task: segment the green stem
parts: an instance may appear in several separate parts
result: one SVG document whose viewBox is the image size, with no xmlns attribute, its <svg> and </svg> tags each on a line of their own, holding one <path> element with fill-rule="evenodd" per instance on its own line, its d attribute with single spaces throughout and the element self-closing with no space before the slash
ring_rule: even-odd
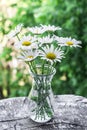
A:
<svg viewBox="0 0 87 130">
<path fill-rule="evenodd" d="M 65 55 L 69 52 L 70 48 L 71 47 L 67 47 L 67 49 L 65 53 Z"/>
<path fill-rule="evenodd" d="M 17 33 L 16 35 L 17 37 L 20 42 L 20 39 Z"/>
<path fill-rule="evenodd" d="M 54 62 L 53 66 L 55 69 L 56 63 L 56 62 Z"/>
<path fill-rule="evenodd" d="M 50 69 L 50 65 L 48 65 L 47 74 L 48 76 Z"/>
<path fill-rule="evenodd" d="M 33 69 L 35 74 L 37 74 L 36 66 L 34 65 L 33 61 L 31 61 L 31 65 Z"/>
<path fill-rule="evenodd" d="M 25 62 L 29 65 L 31 72 L 32 70 L 32 72 L 37 74 L 37 72 L 34 65 L 33 66 L 33 62 Z"/>
<path fill-rule="evenodd" d="M 42 66 L 42 74 L 44 74 L 44 70 L 45 64 L 46 61 L 44 59 Z"/>
<path fill-rule="evenodd" d="M 28 64 L 30 68 L 31 72 L 34 72 L 33 68 L 30 61 L 29 63 L 28 61 Z"/>
</svg>

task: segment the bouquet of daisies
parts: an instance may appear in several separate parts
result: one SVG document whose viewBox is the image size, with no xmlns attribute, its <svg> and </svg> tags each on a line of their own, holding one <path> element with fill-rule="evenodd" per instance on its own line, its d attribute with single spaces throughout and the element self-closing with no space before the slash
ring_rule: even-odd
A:
<svg viewBox="0 0 87 130">
<path fill-rule="evenodd" d="M 81 47 L 81 42 L 71 38 L 72 37 L 60 37 L 53 34 L 55 33 L 53 32 L 58 31 L 62 29 L 53 25 L 42 25 L 33 27 L 29 27 L 25 28 L 24 29 L 23 24 L 19 24 L 15 29 L 11 31 L 8 35 L 9 38 L 16 37 L 17 37 L 18 40 L 14 45 L 16 49 L 20 50 L 20 55 L 19 53 L 18 59 L 19 59 L 27 63 L 30 67 L 32 71 L 36 73 L 36 69 L 35 69 L 37 64 L 40 64 L 42 67 L 42 72 L 44 72 L 44 69 L 43 71 L 45 64 L 47 64 L 53 66 L 58 62 L 61 62 L 61 60 L 64 56 L 64 49 L 62 48 L 77 47 Z"/>
<path fill-rule="evenodd" d="M 16 37 L 17 37 L 17 40 L 14 45 L 16 49 L 20 50 L 19 51 L 19 53 L 18 60 L 19 58 L 22 62 L 23 61 L 29 65 L 30 71 L 34 79 L 34 83 L 32 86 L 31 92 L 30 92 L 29 96 L 32 101 L 32 104 L 29 108 L 31 112 L 30 117 L 33 120 L 37 122 L 46 122 L 50 120 L 53 116 L 53 108 L 52 104 L 53 98 L 52 100 L 53 95 L 51 89 L 51 81 L 56 71 L 54 66 L 55 66 L 57 62 L 61 62 L 62 58 L 66 56 L 63 55 L 68 51 L 64 52 L 64 51 L 71 47 L 81 47 L 81 42 L 71 38 L 71 37 L 66 38 L 57 36 L 55 35 L 54 34 L 55 31 L 59 31 L 62 29 L 59 27 L 57 27 L 53 25 L 40 25 L 39 27 L 35 26 L 36 27 L 29 27 L 25 28 L 24 29 L 23 24 L 19 24 L 16 28 L 9 33 L 9 38 Z"/>
</svg>

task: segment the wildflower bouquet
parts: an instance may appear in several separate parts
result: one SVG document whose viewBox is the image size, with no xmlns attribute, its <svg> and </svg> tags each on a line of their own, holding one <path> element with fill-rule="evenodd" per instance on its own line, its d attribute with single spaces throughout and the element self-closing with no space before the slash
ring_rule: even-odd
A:
<svg viewBox="0 0 87 130">
<path fill-rule="evenodd" d="M 25 62 L 25 63 L 29 65 L 30 73 L 32 76 L 34 80 L 32 84 L 32 88 L 30 93 L 29 96 L 30 100 L 31 98 L 30 111 L 30 118 L 35 121 L 37 122 L 41 122 L 41 123 L 49 121 L 53 116 L 54 112 L 52 103 L 53 101 L 53 96 L 51 88 L 51 81 L 53 77 L 56 72 L 55 66 L 57 62 L 61 62 L 62 58 L 65 57 L 64 54 L 64 47 L 66 51 L 68 49 L 66 48 L 75 47 L 81 47 L 81 42 L 71 38 L 72 37 L 66 37 L 68 38 L 61 37 L 54 35 L 55 30 L 56 31 L 60 31 L 62 29 L 59 27 L 57 27 L 53 25 L 40 25 L 38 28 L 37 26 L 33 27 L 27 27 L 26 29 L 23 28 L 23 24 L 19 24 L 17 27 L 8 34 L 9 38 L 16 37 L 17 37 L 18 40 L 17 41 L 14 45 L 15 48 L 18 49 L 20 54 L 19 53 L 18 59 Z"/>
</svg>

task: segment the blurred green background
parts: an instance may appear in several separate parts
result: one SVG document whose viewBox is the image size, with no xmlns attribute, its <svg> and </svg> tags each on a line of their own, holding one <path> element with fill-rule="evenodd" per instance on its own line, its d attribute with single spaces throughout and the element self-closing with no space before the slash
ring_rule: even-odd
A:
<svg viewBox="0 0 87 130">
<path fill-rule="evenodd" d="M 14 39 L 8 41 L 6 37 L 6 34 L 18 24 L 23 22 L 25 27 L 29 26 L 33 26 L 43 24 L 49 25 L 48 24 L 59 26 L 62 27 L 62 31 L 58 32 L 59 37 L 60 36 L 70 36 L 77 39 L 82 41 L 82 48 L 73 48 L 62 61 L 62 62 L 57 64 L 56 66 L 57 72 L 52 82 L 52 87 L 54 94 L 72 94 L 81 95 L 87 97 L 87 45 L 86 47 L 87 41 L 87 1 L 85 0 L 54 0 L 8 0 L 1 0 L 0 3 L 0 99 L 4 98 L 22 96 L 27 96 L 31 88 L 31 78 L 28 73 L 28 69 L 24 63 L 19 63 L 16 59 L 16 52 L 13 45 L 14 43 Z"/>
</svg>

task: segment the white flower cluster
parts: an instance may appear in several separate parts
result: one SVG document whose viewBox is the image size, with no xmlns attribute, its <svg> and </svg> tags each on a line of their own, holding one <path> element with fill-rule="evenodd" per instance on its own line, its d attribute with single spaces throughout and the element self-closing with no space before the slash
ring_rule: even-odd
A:
<svg viewBox="0 0 87 130">
<path fill-rule="evenodd" d="M 39 59 L 46 61 L 45 63 L 47 64 L 48 63 L 52 65 L 58 61 L 59 62 L 61 62 L 61 60 L 64 56 L 64 51 L 61 49 L 64 47 L 68 48 L 71 47 L 81 47 L 81 42 L 76 40 L 77 39 L 73 39 L 70 37 L 61 37 L 54 35 L 54 32 L 58 30 L 62 30 L 61 29 L 60 27 L 57 27 L 53 25 L 42 25 L 42 24 L 38 27 L 39 26 L 32 27 L 28 27 L 26 28 L 27 32 L 27 35 L 22 36 L 20 39 L 19 34 L 20 33 L 22 33 L 23 24 L 18 24 L 20 25 L 16 25 L 18 26 L 8 34 L 9 38 L 11 38 L 15 36 L 17 36 L 18 40 L 15 44 L 14 47 L 21 50 L 21 53 L 19 57 L 17 57 L 21 60 L 29 62 L 33 62 L 34 60 Z"/>
</svg>

